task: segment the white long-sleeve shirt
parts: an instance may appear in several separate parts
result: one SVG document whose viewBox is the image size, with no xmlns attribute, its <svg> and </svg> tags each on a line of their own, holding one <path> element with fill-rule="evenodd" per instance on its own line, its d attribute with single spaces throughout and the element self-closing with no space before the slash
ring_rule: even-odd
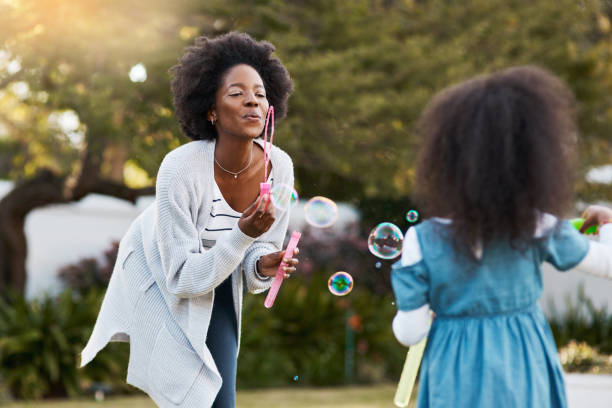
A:
<svg viewBox="0 0 612 408">
<path fill-rule="evenodd" d="M 599 241 L 589 241 L 589 248 L 585 257 L 574 269 L 596 276 L 612 279 L 612 224 L 607 224 L 599 228 Z M 394 334 L 400 343 L 407 346 L 417 343 L 427 336 L 430 326 L 430 307 L 428 303 L 416 309 L 405 311 L 398 311 L 392 325 Z M 423 260 L 416 229 L 410 227 L 404 239 L 401 262 L 402 266 L 413 265 Z M 557 223 L 557 218 L 545 213 L 536 231 L 536 237 L 541 237 L 550 231 Z M 479 259 L 482 255 L 482 247 L 478 247 L 473 250 Z M 448 223 L 451 221 L 439 219 L 440 222 Z"/>
</svg>

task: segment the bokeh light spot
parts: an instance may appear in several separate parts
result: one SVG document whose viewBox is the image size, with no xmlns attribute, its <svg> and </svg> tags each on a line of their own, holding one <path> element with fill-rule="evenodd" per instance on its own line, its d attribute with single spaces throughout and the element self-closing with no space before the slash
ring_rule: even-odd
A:
<svg viewBox="0 0 612 408">
<path fill-rule="evenodd" d="M 145 82 L 147 78 L 147 72 L 145 66 L 141 63 L 140 63 L 131 67 L 129 74 L 129 77 L 132 82 Z"/>
</svg>

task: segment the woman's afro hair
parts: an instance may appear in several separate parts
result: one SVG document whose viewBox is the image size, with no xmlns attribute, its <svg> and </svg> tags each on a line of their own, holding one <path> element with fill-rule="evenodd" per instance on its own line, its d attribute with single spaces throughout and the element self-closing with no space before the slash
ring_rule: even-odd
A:
<svg viewBox="0 0 612 408">
<path fill-rule="evenodd" d="M 206 115 L 215 102 L 215 95 L 222 82 L 224 74 L 231 68 L 240 64 L 245 64 L 254 68 L 262 78 L 269 104 L 274 107 L 275 120 L 280 120 L 286 116 L 287 108 L 287 100 L 293 90 L 292 82 L 287 71 L 278 58 L 271 56 L 275 49 L 273 45 L 265 41 L 256 41 L 246 33 L 231 32 L 212 39 L 204 37 L 197 38 L 194 45 L 187 48 L 179 63 L 170 69 L 174 77 L 171 84 L 174 105 L 179 124 L 184 134 L 193 140 L 216 139 L 216 129 L 207 119 Z"/>
</svg>

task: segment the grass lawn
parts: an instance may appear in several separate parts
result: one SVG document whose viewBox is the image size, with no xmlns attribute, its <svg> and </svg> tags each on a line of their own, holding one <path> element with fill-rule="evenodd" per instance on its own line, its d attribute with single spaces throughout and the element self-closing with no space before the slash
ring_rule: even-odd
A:
<svg viewBox="0 0 612 408">
<path fill-rule="evenodd" d="M 395 391 L 395 384 L 389 385 L 340 387 L 334 388 L 302 388 L 298 387 L 290 388 L 241 391 L 237 393 L 237 408 L 274 408 L 278 407 L 289 408 L 362 408 L 394 407 L 393 398 Z M 109 398 L 102 402 L 97 402 L 92 399 L 84 400 L 19 403 L 6 404 L 5 408 L 98 408 L 102 407 L 125 408 L 156 408 L 155 404 L 147 396 L 137 396 L 124 398 Z"/>
</svg>

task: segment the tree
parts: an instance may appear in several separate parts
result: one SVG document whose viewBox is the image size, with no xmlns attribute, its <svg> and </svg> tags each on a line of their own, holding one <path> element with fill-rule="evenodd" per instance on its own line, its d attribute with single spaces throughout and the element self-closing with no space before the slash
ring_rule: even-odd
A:
<svg viewBox="0 0 612 408">
<path fill-rule="evenodd" d="M 301 191 L 305 195 L 326 194 L 345 200 L 376 196 L 385 198 L 409 195 L 414 183 L 414 157 L 419 144 L 413 133 L 415 120 L 431 96 L 440 89 L 475 75 L 521 64 L 536 64 L 546 67 L 561 77 L 572 87 L 579 101 L 579 120 L 582 136 L 580 147 L 582 175 L 589 166 L 611 162 L 612 113 L 610 109 L 612 92 L 610 56 L 612 49 L 610 26 L 612 7 L 607 1 L 586 1 L 474 0 L 457 2 L 445 0 L 402 1 L 362 0 L 349 2 L 317 1 L 301 2 L 216 0 L 214 10 L 226 28 L 249 32 L 273 42 L 295 81 L 295 93 L 291 100 L 288 120 L 279 130 L 279 143 L 283 143 L 294 159 Z M 589 197 L 596 186 L 580 182 L 576 184 L 582 197 Z M 612 188 L 597 193 L 612 198 Z"/>
<path fill-rule="evenodd" d="M 168 76 L 169 49 L 175 59 L 184 41 L 179 35 L 179 21 L 159 2 L 145 8 L 133 1 L 83 1 L 75 2 L 25 0 L 0 4 L 0 38 L 6 39 L 2 45 L 0 59 L 4 66 L 0 78 L 0 133 L 4 132 L 1 168 L 16 181 L 16 187 L 0 201 L 0 292 L 11 288 L 23 293 L 25 282 L 25 259 L 27 248 L 23 228 L 26 215 L 32 210 L 41 206 L 79 200 L 89 193 L 107 194 L 134 202 L 138 196 L 154 192 L 148 176 L 141 185 L 125 185 L 123 175 L 124 163 L 132 170 L 154 175 L 156 167 L 166 151 L 179 145 L 177 126 L 172 118 Z M 138 62 L 146 65 L 146 82 L 131 82 L 128 73 Z"/>
<path fill-rule="evenodd" d="M 442 88 L 479 74 L 518 64 L 537 64 L 552 70 L 571 86 L 579 101 L 581 176 L 587 168 L 612 162 L 612 64 L 611 4 L 603 0 L 474 0 L 458 2 L 443 0 L 360 0 L 352 1 L 210 0 L 204 3 L 123 0 L 98 1 L 16 0 L 0 4 L 0 38 L 6 39 L 0 47 L 0 173 L 18 181 L 18 187 L 0 203 L 0 256 L 3 286 L 22 287 L 25 247 L 22 222 L 29 210 L 46 204 L 76 200 L 93 191 L 131 199 L 146 191 L 133 188 L 151 186 L 162 156 L 188 139 L 182 138 L 172 114 L 168 70 L 196 35 L 214 36 L 230 30 L 244 31 L 273 43 L 296 84 L 287 119 L 278 126 L 275 142 L 290 153 L 295 163 L 297 188 L 302 196 L 325 195 L 333 199 L 365 204 L 375 199 L 390 202 L 409 195 L 414 185 L 414 160 L 419 143 L 413 132 L 415 120 L 433 94 Z M 583 176 L 576 184 L 581 199 L 612 198 L 612 187 L 586 183 Z M 146 69 L 146 82 L 130 82 L 127 73 L 140 62 Z M 142 183 L 124 185 L 124 174 L 129 171 L 141 173 Z"/>
</svg>

